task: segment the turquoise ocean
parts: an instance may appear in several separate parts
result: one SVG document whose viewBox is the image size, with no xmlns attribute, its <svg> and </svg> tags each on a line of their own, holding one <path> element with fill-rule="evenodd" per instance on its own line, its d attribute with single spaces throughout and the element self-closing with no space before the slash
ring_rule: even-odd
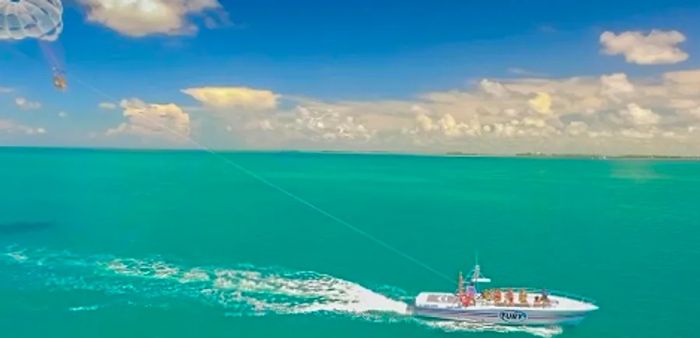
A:
<svg viewBox="0 0 700 338">
<path fill-rule="evenodd" d="M 306 337 L 697 337 L 697 286 L 700 277 L 700 162 L 686 161 L 451 157 L 406 155 L 238 152 L 212 154 L 194 151 L 145 151 L 0 148 L 0 338 L 66 337 Z M 458 272 L 470 270 L 477 254 L 484 273 L 498 286 L 533 286 L 565 291 L 595 299 L 600 308 L 577 327 L 522 328 L 439 322 L 414 318 L 406 313 L 406 304 L 420 291 L 454 291 Z M 348 223 L 342 224 L 312 206 Z"/>
</svg>

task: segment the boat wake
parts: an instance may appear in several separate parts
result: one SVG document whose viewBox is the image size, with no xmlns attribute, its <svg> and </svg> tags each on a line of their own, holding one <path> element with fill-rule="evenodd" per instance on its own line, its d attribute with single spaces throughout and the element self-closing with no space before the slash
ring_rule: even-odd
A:
<svg viewBox="0 0 700 338">
<path fill-rule="evenodd" d="M 92 291 L 109 296 L 124 295 L 129 297 L 112 297 L 109 304 L 115 304 L 118 300 L 129 299 L 128 304 L 135 306 L 167 306 L 179 302 L 194 302 L 219 307 L 226 316 L 234 317 L 280 315 L 324 314 L 346 316 L 381 323 L 413 323 L 433 329 L 449 332 L 459 331 L 474 332 L 524 332 L 543 337 L 549 337 L 562 333 L 561 328 L 537 328 L 490 325 L 445 321 L 432 321 L 412 317 L 409 312 L 404 291 L 386 286 L 378 288 L 381 292 L 371 290 L 355 283 L 328 275 L 309 271 L 295 271 L 279 268 L 263 268 L 250 265 L 240 265 L 229 267 L 193 266 L 171 263 L 161 259 L 138 259 L 107 256 L 82 256 L 63 251 L 17 249 L 13 246 L 0 255 L 0 268 L 6 264 L 11 270 L 9 282 L 27 288 L 46 288 L 73 291 Z M 103 305 L 89 304 L 69 307 L 69 312 L 98 311 Z"/>
<path fill-rule="evenodd" d="M 511 326 L 499 325 L 494 325 L 456 321 L 433 321 L 425 320 L 421 323 L 432 328 L 441 330 L 447 332 L 486 332 L 509 333 L 527 333 L 535 336 L 544 337 L 552 337 L 560 334 L 564 331 L 560 326 L 542 327 Z"/>
</svg>

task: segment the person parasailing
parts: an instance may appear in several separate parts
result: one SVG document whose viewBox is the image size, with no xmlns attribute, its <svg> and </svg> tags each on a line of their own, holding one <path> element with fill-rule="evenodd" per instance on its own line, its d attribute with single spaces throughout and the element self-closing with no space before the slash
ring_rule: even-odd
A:
<svg viewBox="0 0 700 338">
<path fill-rule="evenodd" d="M 61 91 L 65 91 L 67 88 L 67 81 L 65 76 L 63 72 L 54 67 L 53 70 L 53 84 L 55 88 Z"/>
<path fill-rule="evenodd" d="M 66 77 L 54 50 L 50 43 L 56 42 L 63 29 L 63 3 L 59 0 L 0 0 L 0 40 L 14 40 L 35 39 L 39 41 L 39 45 L 45 57 L 52 67 L 52 83 L 55 88 L 62 91 L 67 89 Z"/>
</svg>

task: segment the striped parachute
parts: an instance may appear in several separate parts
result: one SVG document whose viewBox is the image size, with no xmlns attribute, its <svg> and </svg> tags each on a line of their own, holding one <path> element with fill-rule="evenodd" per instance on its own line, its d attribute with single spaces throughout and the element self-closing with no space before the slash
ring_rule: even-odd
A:
<svg viewBox="0 0 700 338">
<path fill-rule="evenodd" d="M 49 41 L 55 41 L 62 31 L 63 25 L 62 18 L 63 10 L 63 6 L 60 0 L 0 0 L 0 40 L 19 40 L 27 38 L 31 38 Z"/>
</svg>

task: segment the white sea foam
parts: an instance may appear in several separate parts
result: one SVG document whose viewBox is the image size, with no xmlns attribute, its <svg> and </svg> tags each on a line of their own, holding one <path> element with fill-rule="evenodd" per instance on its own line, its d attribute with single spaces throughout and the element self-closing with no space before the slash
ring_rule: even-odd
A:
<svg viewBox="0 0 700 338">
<path fill-rule="evenodd" d="M 298 273 L 265 273 L 257 271 L 233 270 L 217 270 L 213 287 L 219 291 L 234 291 L 239 295 L 228 302 L 244 301 L 258 308 L 271 309 L 279 313 L 294 313 L 298 314 L 316 312 L 359 313 L 370 312 L 389 312 L 399 314 L 407 314 L 407 304 L 392 299 L 351 282 L 325 275 L 310 272 Z"/>
<path fill-rule="evenodd" d="M 449 332 L 485 332 L 508 333 L 513 333 L 518 332 L 523 333 L 527 333 L 532 335 L 546 338 L 561 334 L 563 332 L 562 328 L 558 326 L 546 327 L 511 326 L 476 323 L 457 321 L 441 321 L 419 320 L 420 323 L 431 328 Z"/>
<path fill-rule="evenodd" d="M 89 306 L 81 306 L 71 307 L 70 306 L 69 311 L 74 312 L 80 312 L 95 311 L 99 309 L 101 307 L 98 305 L 91 305 Z"/>
<path fill-rule="evenodd" d="M 162 279 L 169 278 L 176 276 L 179 272 L 178 268 L 170 264 L 164 262 L 158 261 L 131 259 L 114 259 L 106 264 L 107 268 L 112 271 L 119 274 L 132 276 L 147 277 Z"/>
<path fill-rule="evenodd" d="M 13 252 L 9 252 L 4 255 L 18 262 L 23 262 L 27 260 L 28 258 L 23 252 L 19 251 L 15 251 Z"/>
<path fill-rule="evenodd" d="M 203 282 L 211 280 L 209 275 L 205 270 L 196 268 L 188 271 L 184 273 L 182 277 L 178 280 L 182 283 Z"/>
</svg>

